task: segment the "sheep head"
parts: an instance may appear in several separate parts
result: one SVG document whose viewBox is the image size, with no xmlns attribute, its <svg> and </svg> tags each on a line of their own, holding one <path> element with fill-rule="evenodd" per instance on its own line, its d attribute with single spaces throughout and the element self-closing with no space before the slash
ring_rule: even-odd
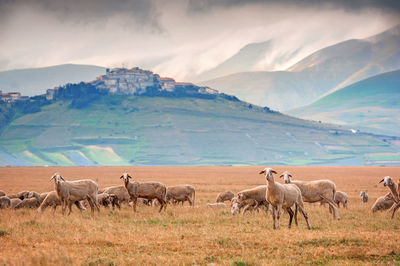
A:
<svg viewBox="0 0 400 266">
<path fill-rule="evenodd" d="M 286 171 L 281 175 L 280 176 L 281 179 L 283 177 L 285 183 L 287 184 L 291 182 L 291 179 L 292 175 L 287 171 Z"/>
<path fill-rule="evenodd" d="M 124 172 L 120 178 L 121 179 L 123 179 L 125 183 L 128 183 L 130 178 L 132 178 L 129 174 L 125 172 L 125 174 Z"/>
<path fill-rule="evenodd" d="M 266 179 L 269 181 L 273 180 L 273 175 L 271 174 L 277 174 L 277 172 L 271 168 L 266 168 L 262 170 L 259 174 L 265 174 Z"/>
<path fill-rule="evenodd" d="M 393 180 L 390 176 L 387 176 L 383 178 L 379 183 L 382 183 L 383 181 L 384 186 L 392 186 L 394 185 L 394 181 Z"/>
<path fill-rule="evenodd" d="M 58 183 L 62 181 L 66 181 L 65 180 L 59 173 L 55 173 L 50 180 L 53 180 L 54 178 L 56 184 L 57 183 Z"/>
</svg>

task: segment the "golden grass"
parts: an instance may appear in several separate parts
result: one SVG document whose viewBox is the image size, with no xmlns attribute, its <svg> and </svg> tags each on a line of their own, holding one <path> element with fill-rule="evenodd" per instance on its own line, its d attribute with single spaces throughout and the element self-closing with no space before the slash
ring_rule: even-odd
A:
<svg viewBox="0 0 400 266">
<path fill-rule="evenodd" d="M 348 193 L 350 198 L 348 210 L 340 209 L 341 221 L 333 221 L 326 207 L 305 204 L 313 230 L 307 230 L 304 218 L 299 216 L 299 225 L 287 230 L 288 215 L 282 217 L 280 230 L 272 230 L 272 218 L 262 213 L 249 213 L 243 216 L 232 216 L 229 209 L 211 210 L 206 207 L 206 202 L 213 202 L 218 192 L 229 189 L 235 191 L 266 183 L 264 177 L 257 174 L 262 167 L 67 167 L 63 168 L 47 167 L 32 168 L 0 168 L 0 188 L 10 194 L 24 190 L 48 191 L 54 188 L 49 179 L 54 172 L 59 171 L 68 179 L 91 178 L 98 181 L 99 187 L 122 184 L 119 176 L 126 170 L 139 180 L 157 180 L 169 185 L 190 183 L 196 187 L 196 207 L 168 206 L 167 211 L 159 214 L 155 207 L 140 206 L 136 215 L 126 206 L 120 211 L 102 210 L 99 216 L 85 212 L 82 216 L 75 207 L 70 217 L 63 217 L 58 209 L 54 217 L 48 208 L 41 216 L 36 216 L 35 210 L 0 210 L 0 264 L 40 264 L 46 265 L 73 264 L 96 265 L 132 264 L 138 265 L 151 264 L 163 265 L 204 264 L 241 265 L 290 264 L 400 264 L 400 213 L 392 221 L 388 213 L 371 214 L 370 208 L 376 198 L 388 192 L 386 187 L 377 184 L 383 176 L 390 175 L 396 179 L 400 176 L 400 168 L 362 167 L 273 167 L 279 172 L 288 169 L 295 178 L 308 180 L 326 178 L 333 180 L 339 189 Z M 370 196 L 370 202 L 365 205 L 360 204 L 359 190 L 367 189 Z"/>
</svg>

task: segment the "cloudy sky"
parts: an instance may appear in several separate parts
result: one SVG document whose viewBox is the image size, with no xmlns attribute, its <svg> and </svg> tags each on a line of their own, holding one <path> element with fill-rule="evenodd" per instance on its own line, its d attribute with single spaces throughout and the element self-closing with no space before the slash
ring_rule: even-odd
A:
<svg viewBox="0 0 400 266">
<path fill-rule="evenodd" d="M 310 53 L 329 45 L 351 38 L 364 38 L 387 29 L 400 23 L 400 5 L 398 0 L 365 1 L 331 0 L 324 1 L 306 0 L 259 1 L 255 0 L 170 0 L 123 0 L 119 1 L 101 0 L 0 0 L 0 71 L 21 68 L 48 66 L 67 63 L 90 64 L 108 67 L 128 67 L 137 66 L 150 69 L 165 76 L 171 76 L 181 80 L 189 80 L 204 71 L 216 66 L 234 54 L 248 43 L 271 40 L 272 49 L 253 70 L 283 70 Z"/>
</svg>

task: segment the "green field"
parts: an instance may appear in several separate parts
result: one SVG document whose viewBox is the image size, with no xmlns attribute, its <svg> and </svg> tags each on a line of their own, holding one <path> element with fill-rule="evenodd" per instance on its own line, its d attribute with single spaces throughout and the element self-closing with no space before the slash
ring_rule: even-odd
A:
<svg viewBox="0 0 400 266">
<path fill-rule="evenodd" d="M 374 164 L 374 157 L 368 157 L 364 155 L 375 153 L 398 153 L 400 148 L 391 143 L 391 138 L 378 137 L 367 134 L 353 134 L 348 130 L 320 123 L 302 120 L 290 117 L 239 101 L 233 101 L 220 97 L 213 99 L 131 96 L 108 95 L 98 99 L 82 110 L 71 108 L 68 100 L 58 101 L 42 107 L 40 112 L 23 115 L 14 120 L 2 130 L 0 137 L 0 165 L 193 165 L 229 165 L 286 164 L 295 165 L 330 164 L 351 165 Z"/>
</svg>

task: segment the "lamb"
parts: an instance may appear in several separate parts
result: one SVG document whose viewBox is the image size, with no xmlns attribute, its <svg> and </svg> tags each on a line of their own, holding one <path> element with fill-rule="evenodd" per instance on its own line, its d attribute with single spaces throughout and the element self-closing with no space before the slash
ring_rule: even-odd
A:
<svg viewBox="0 0 400 266">
<path fill-rule="evenodd" d="M 266 199 L 272 207 L 273 223 L 273 229 L 280 228 L 280 221 L 281 209 L 284 208 L 288 213 L 290 217 L 288 227 L 290 228 L 294 214 L 291 208 L 295 204 L 295 211 L 297 216 L 297 208 L 302 213 L 307 223 L 308 230 L 311 230 L 311 227 L 309 223 L 307 214 L 305 210 L 301 192 L 298 186 L 291 184 L 281 184 L 274 181 L 273 173 L 277 174 L 278 173 L 271 168 L 266 168 L 258 174 L 265 174 L 266 179 L 268 184 L 266 194 Z M 277 220 L 277 228 L 276 225 L 276 218 Z"/>
<path fill-rule="evenodd" d="M 208 203 L 207 206 L 211 208 L 226 208 L 227 206 L 226 204 L 222 202 L 217 202 L 219 203 Z"/>
<path fill-rule="evenodd" d="M 391 208 L 395 202 L 393 197 L 391 193 L 390 192 L 385 195 L 378 198 L 377 199 L 371 208 L 372 212 L 382 211 L 387 210 Z"/>
<path fill-rule="evenodd" d="M 243 214 L 248 210 L 256 210 L 257 209 L 259 205 L 257 201 L 251 198 L 249 198 L 245 200 L 241 200 L 235 197 L 231 200 L 231 212 L 234 216 L 237 212 L 239 214 L 241 209 L 243 208 L 243 210 L 242 214 Z"/>
<path fill-rule="evenodd" d="M 56 191 L 50 191 L 52 192 L 47 192 L 46 195 L 45 199 L 42 201 L 38 209 L 37 210 L 38 213 L 42 213 L 47 207 L 51 206 L 53 210 L 53 214 L 55 213 L 57 206 L 62 205 L 61 201 L 58 196 Z M 81 204 L 79 201 L 75 201 L 74 203 L 80 211 L 81 211 L 85 209 Z"/>
<path fill-rule="evenodd" d="M 389 175 L 385 177 L 378 183 L 384 182 L 384 186 L 388 186 L 389 190 L 390 189 L 394 202 L 392 209 L 393 210 L 391 218 L 393 219 L 395 213 L 400 206 L 400 199 L 398 190 L 398 186 Z"/>
<path fill-rule="evenodd" d="M 347 193 L 340 191 L 336 191 L 334 199 L 334 201 L 337 205 L 339 209 L 340 207 L 340 202 L 343 206 L 343 207 L 347 209 L 348 197 Z M 323 199 L 320 203 L 320 205 L 323 205 L 328 202 L 324 200 Z"/>
<path fill-rule="evenodd" d="M 130 199 L 129 193 L 128 192 L 125 187 L 126 186 L 111 186 L 113 187 L 108 187 L 103 189 L 98 192 L 101 193 L 105 193 L 112 194 L 116 195 L 119 201 L 119 203 L 124 203 L 128 204 Z"/>
<path fill-rule="evenodd" d="M 133 203 L 133 211 L 136 212 L 136 205 L 138 197 L 144 198 L 150 200 L 157 199 L 161 206 L 160 205 L 159 213 L 164 208 L 165 211 L 167 206 L 166 201 L 166 186 L 159 182 L 137 182 L 139 181 L 130 182 L 129 179 L 132 178 L 128 173 L 123 173 L 120 179 L 123 179 L 125 187 L 128 192 Z"/>
<path fill-rule="evenodd" d="M 227 201 L 231 201 L 234 196 L 235 196 L 233 192 L 231 191 L 225 191 L 220 193 L 219 193 L 216 199 L 216 201 L 217 203 Z"/>
<path fill-rule="evenodd" d="M 97 200 L 98 188 L 97 184 L 93 181 L 88 179 L 84 180 L 70 181 L 66 181 L 58 172 L 52 176 L 51 180 L 54 179 L 56 192 L 62 203 L 62 210 L 63 216 L 68 203 L 69 213 L 70 216 L 72 204 L 77 201 L 83 200 L 87 199 L 91 207 L 92 213 L 94 213 L 94 207 L 96 207 L 97 211 L 100 212 Z"/>
<path fill-rule="evenodd" d="M 330 211 L 333 211 L 333 219 L 340 219 L 340 217 L 336 203 L 334 201 L 334 197 L 336 193 L 336 185 L 332 181 L 328 180 L 303 181 L 295 180 L 291 180 L 292 176 L 289 172 L 285 171 L 280 177 L 283 177 L 286 184 L 293 184 L 297 186 L 300 190 L 303 198 L 303 201 L 311 203 L 325 201 L 329 204 Z"/>
<path fill-rule="evenodd" d="M 360 192 L 361 202 L 363 203 L 367 203 L 369 198 L 368 193 L 367 195 L 367 191 L 362 191 Z"/>
<path fill-rule="evenodd" d="M 4 191 L 0 190 L 0 197 L 5 196 L 6 196 L 6 193 Z"/>
<path fill-rule="evenodd" d="M 238 193 L 238 200 L 240 201 L 244 201 L 250 199 L 256 200 L 257 204 L 255 207 L 256 208 L 261 205 L 265 206 L 268 211 L 269 207 L 269 204 L 266 199 L 266 197 L 267 185 L 262 185 L 249 189 L 243 190 L 239 192 Z"/>
<path fill-rule="evenodd" d="M 18 198 L 10 198 L 11 203 L 10 207 L 12 208 L 16 208 L 14 207 L 17 206 L 21 201 L 22 203 L 22 200 Z"/>
<path fill-rule="evenodd" d="M 27 198 L 25 199 L 21 202 L 15 206 L 15 209 L 26 208 L 36 208 L 40 206 L 40 203 L 38 199 L 34 197 L 30 198 Z"/>
<path fill-rule="evenodd" d="M 0 209 L 2 209 L 9 208 L 11 205 L 11 200 L 6 196 L 1 196 L 0 199 Z"/>
<path fill-rule="evenodd" d="M 189 201 L 190 206 L 194 206 L 195 196 L 195 189 L 193 186 L 189 185 L 180 185 L 176 186 L 171 186 L 167 187 L 166 197 L 166 201 L 169 202 L 173 202 L 171 201 L 178 202 L 182 202 L 182 206 L 184 202 L 185 201 Z"/>
</svg>

